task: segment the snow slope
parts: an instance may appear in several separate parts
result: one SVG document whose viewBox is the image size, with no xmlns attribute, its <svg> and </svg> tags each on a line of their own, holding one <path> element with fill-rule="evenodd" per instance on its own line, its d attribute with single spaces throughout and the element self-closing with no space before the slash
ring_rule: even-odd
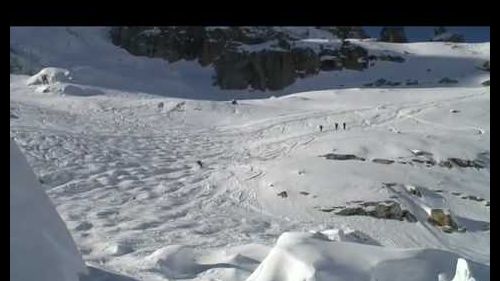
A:
<svg viewBox="0 0 500 281">
<path fill-rule="evenodd" d="M 11 139 L 10 144 L 10 281 L 30 280 L 63 281 L 79 280 L 79 275 L 86 272 L 85 266 L 72 238 L 49 199 L 39 185 L 27 162 L 15 144 Z"/>
<path fill-rule="evenodd" d="M 412 276 L 416 280 L 466 280 L 469 273 L 477 280 L 489 280 L 490 246 L 490 178 L 489 161 L 490 139 L 490 89 L 476 84 L 486 75 L 473 67 L 452 69 L 451 65 L 462 60 L 489 58 L 489 44 L 464 44 L 452 50 L 458 58 L 450 61 L 449 69 L 472 78 L 457 87 L 381 88 L 359 88 L 361 82 L 344 73 L 357 87 L 304 92 L 278 97 L 239 100 L 237 106 L 212 96 L 221 92 L 200 83 L 198 87 L 184 74 L 179 78 L 163 79 L 153 66 L 165 64 L 158 60 L 132 57 L 100 39 L 102 28 L 77 28 L 80 38 L 91 39 L 86 46 L 78 39 L 69 40 L 78 47 L 55 51 L 68 37 L 64 28 L 36 30 L 47 36 L 54 36 L 54 51 L 43 45 L 37 34 L 29 41 L 29 28 L 10 31 L 16 43 L 38 50 L 51 66 L 67 69 L 72 80 L 56 79 L 45 85 L 29 85 L 30 76 L 10 75 L 11 136 L 18 144 L 67 225 L 87 263 L 142 280 L 297 280 L 328 280 L 332 276 L 352 280 L 392 280 L 401 274 Z M 394 202 L 414 216 L 414 221 L 359 215 L 339 215 L 338 211 L 364 207 L 368 209 L 384 201 Z M 398 51 L 411 47 L 415 53 L 437 54 L 437 60 L 446 55 L 442 43 L 386 44 L 373 42 L 372 50 L 392 48 Z M 448 233 L 427 220 L 434 209 L 451 215 L 461 229 Z M 100 90 L 100 95 L 75 95 L 64 91 L 68 84 L 78 88 Z M 172 94 L 176 82 L 192 89 Z M 325 156 L 354 154 L 354 159 L 340 160 Z M 198 99 L 178 98 L 192 90 Z M 89 71 L 84 76 L 78 69 L 85 62 Z M 44 72 L 57 77 L 61 70 L 49 69 Z M 470 166 L 472 160 L 478 160 L 481 168 Z M 321 82 L 321 76 L 302 81 Z M 127 67 L 116 67 L 120 57 Z M 113 281 L 114 273 L 105 275 Z"/>
</svg>

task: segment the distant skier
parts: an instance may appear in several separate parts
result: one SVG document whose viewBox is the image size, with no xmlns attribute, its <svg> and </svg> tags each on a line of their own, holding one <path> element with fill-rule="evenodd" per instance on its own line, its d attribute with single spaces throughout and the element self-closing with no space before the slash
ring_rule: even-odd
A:
<svg viewBox="0 0 500 281">
<path fill-rule="evenodd" d="M 47 74 L 46 76 L 45 74 L 41 76 L 42 82 L 42 84 L 49 84 L 48 81 Z"/>
<path fill-rule="evenodd" d="M 347 123 L 343 122 L 343 130 L 346 130 L 346 124 Z"/>
<path fill-rule="evenodd" d="M 198 167 L 202 168 L 203 167 L 203 163 L 199 160 L 195 162 L 200 166 Z"/>
<path fill-rule="evenodd" d="M 236 99 L 233 99 L 232 102 L 233 105 L 237 105 L 238 103 Z"/>
<path fill-rule="evenodd" d="M 161 101 L 158 105 L 158 109 L 161 110 L 163 109 L 164 105 L 163 101 L 162 103 Z"/>
<path fill-rule="evenodd" d="M 338 130 L 338 123 L 335 123 L 335 130 Z"/>
<path fill-rule="evenodd" d="M 320 132 L 324 131 L 323 130 L 323 125 L 319 125 Z"/>
</svg>

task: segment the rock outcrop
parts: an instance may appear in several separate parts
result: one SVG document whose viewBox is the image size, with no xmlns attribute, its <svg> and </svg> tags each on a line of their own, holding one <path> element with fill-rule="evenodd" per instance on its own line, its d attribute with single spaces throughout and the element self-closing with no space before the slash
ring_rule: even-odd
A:
<svg viewBox="0 0 500 281">
<path fill-rule="evenodd" d="M 113 27 L 110 33 L 113 44 L 124 48 L 133 55 L 163 58 L 171 63 L 181 60 L 196 61 L 203 67 L 210 65 L 214 67 L 215 73 L 213 84 L 223 89 L 252 89 L 264 91 L 269 90 L 273 91 L 282 89 L 292 84 L 298 79 L 317 74 L 321 71 L 333 71 L 345 69 L 361 71 L 368 67 L 368 52 L 364 48 L 351 44 L 346 40 L 334 47 L 315 43 L 310 45 L 300 40 L 309 38 L 311 32 L 315 32 L 315 37 L 322 37 L 326 39 L 347 38 L 366 38 L 367 36 L 361 27 L 331 27 L 309 28 L 305 27 L 295 28 L 271 27 L 228 27 L 173 26 L 169 27 Z"/>
<path fill-rule="evenodd" d="M 434 35 L 431 40 L 431 41 L 440 42 L 451 42 L 458 43 L 465 42 L 463 35 L 457 34 L 459 33 L 448 32 L 448 30 L 444 27 L 443 26 L 436 28 L 434 31 Z"/>
<path fill-rule="evenodd" d="M 381 31 L 380 37 L 380 41 L 384 42 L 397 43 L 404 43 L 408 42 L 405 32 L 404 27 L 383 27 Z"/>
</svg>

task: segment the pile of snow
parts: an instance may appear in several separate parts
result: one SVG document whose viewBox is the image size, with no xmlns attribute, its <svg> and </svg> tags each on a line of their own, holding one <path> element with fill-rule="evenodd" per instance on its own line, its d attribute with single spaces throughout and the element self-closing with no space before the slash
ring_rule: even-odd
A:
<svg viewBox="0 0 500 281">
<path fill-rule="evenodd" d="M 431 249 L 394 249 L 349 242 L 329 240 L 327 236 L 320 234 L 287 232 L 281 235 L 276 244 L 269 254 L 246 281 L 326 281 L 337 280 L 356 281 L 382 280 L 389 281 L 393 280 L 422 281 L 434 280 L 445 281 L 458 281 L 489 280 L 489 268 L 483 265 L 467 261 L 450 252 Z"/>
<path fill-rule="evenodd" d="M 30 280 L 47 281 L 79 281 L 79 275 L 86 272 L 85 265 L 68 230 L 40 185 L 24 157 L 14 142 L 11 139 L 10 144 L 10 281 L 26 281 Z"/>
<path fill-rule="evenodd" d="M 40 93 L 48 93 L 57 94 L 63 96 L 67 95 L 76 96 L 85 96 L 104 95 L 105 93 L 99 89 L 92 87 L 83 86 L 72 84 L 56 84 L 54 85 L 43 85 L 35 88 L 35 92 Z"/>
<path fill-rule="evenodd" d="M 36 74 L 31 77 L 27 80 L 27 85 L 36 85 L 53 84 L 57 82 L 67 82 L 72 80 L 69 70 L 62 68 L 52 67 L 44 68 Z"/>
<path fill-rule="evenodd" d="M 78 84 L 70 83 L 74 81 L 73 76 L 71 75 L 69 70 L 63 68 L 47 67 L 27 79 L 27 85 L 32 86 L 36 86 L 35 92 L 40 93 L 53 93 L 61 95 L 83 96 L 104 95 L 103 91 L 95 87 L 89 86 L 82 86 Z"/>
<path fill-rule="evenodd" d="M 63 95 L 82 96 L 105 95 L 104 94 L 104 92 L 100 90 L 93 87 L 84 87 L 77 85 L 71 84 L 67 84 L 65 85 L 61 85 L 61 87 L 57 88 L 56 91 Z"/>
</svg>

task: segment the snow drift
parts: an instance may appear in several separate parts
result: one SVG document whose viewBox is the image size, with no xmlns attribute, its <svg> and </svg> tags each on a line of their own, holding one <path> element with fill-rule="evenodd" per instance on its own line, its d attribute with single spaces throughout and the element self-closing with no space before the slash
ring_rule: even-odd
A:
<svg viewBox="0 0 500 281">
<path fill-rule="evenodd" d="M 455 254 L 446 251 L 429 249 L 395 249 L 349 242 L 329 240 L 326 235 L 319 233 L 300 233 L 289 232 L 281 235 L 275 246 L 264 260 L 246 281 L 319 281 L 344 280 L 349 281 L 353 280 L 362 281 L 380 280 L 389 281 L 396 280 L 419 281 L 437 280 L 442 281 L 456 281 L 489 280 L 489 268 L 481 264 L 469 263 Z"/>
<path fill-rule="evenodd" d="M 28 281 L 32 280 L 45 281 L 79 281 L 79 274 L 86 273 L 85 265 L 68 230 L 50 201 L 37 181 L 27 162 L 15 143 L 11 139 L 10 144 L 10 281 Z"/>
</svg>

